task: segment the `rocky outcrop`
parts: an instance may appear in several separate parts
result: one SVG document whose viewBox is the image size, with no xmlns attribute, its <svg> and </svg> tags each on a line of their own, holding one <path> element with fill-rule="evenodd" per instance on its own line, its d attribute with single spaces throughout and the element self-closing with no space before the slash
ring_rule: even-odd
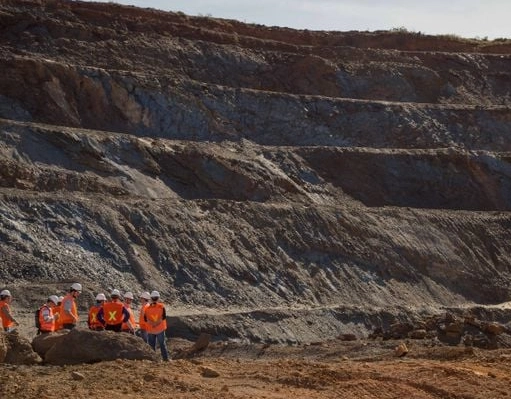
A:
<svg viewBox="0 0 511 399">
<path fill-rule="evenodd" d="M 505 325 L 494 321 L 485 321 L 477 319 L 473 314 L 467 313 L 460 315 L 456 315 L 447 311 L 446 313 L 408 322 L 395 322 L 385 328 L 379 328 L 373 331 L 369 336 L 370 339 L 376 339 L 380 338 L 385 340 L 394 339 L 432 339 L 439 343 L 454 346 L 461 345 L 486 349 L 509 348 L 511 345 L 510 329 Z"/>
<path fill-rule="evenodd" d="M 54 344 L 43 353 L 45 364 L 60 365 L 65 365 L 85 363 L 90 363 L 120 359 L 137 360 L 156 360 L 157 358 L 154 351 L 140 338 L 130 334 L 124 333 L 117 333 L 110 331 L 94 331 L 76 328 L 65 334 L 58 335 L 57 337 L 45 337 L 44 341 L 50 341 Z M 41 344 L 38 345 L 36 341 L 41 339 L 36 338 L 33 346 L 43 348 Z"/>
<path fill-rule="evenodd" d="M 0 331 L 0 363 L 4 363 L 18 365 L 33 365 L 41 363 L 42 360 L 40 356 L 33 350 L 29 340 L 25 337 L 17 332 L 5 333 Z"/>
<path fill-rule="evenodd" d="M 32 347 L 37 354 L 44 360 L 46 354 L 57 342 L 60 346 L 64 338 L 69 332 L 69 330 L 61 330 L 53 333 L 41 334 L 37 335 L 33 338 L 31 343 Z"/>
</svg>

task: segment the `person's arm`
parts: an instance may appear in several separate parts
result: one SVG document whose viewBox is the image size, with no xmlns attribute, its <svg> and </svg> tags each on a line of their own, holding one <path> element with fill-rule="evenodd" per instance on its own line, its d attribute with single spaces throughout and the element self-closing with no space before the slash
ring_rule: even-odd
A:
<svg viewBox="0 0 511 399">
<path fill-rule="evenodd" d="M 1 310 L 2 310 L 2 314 L 0 317 L 0 318 L 4 319 L 4 318 L 9 321 L 10 321 L 16 325 L 20 325 L 19 324 L 14 318 L 10 310 L 9 306 L 3 306 Z"/>
<path fill-rule="evenodd" d="M 47 307 L 43 307 L 41 310 L 42 315 L 43 319 L 45 322 L 49 322 L 54 320 L 54 316 L 50 316 L 50 309 Z"/>
<path fill-rule="evenodd" d="M 101 324 L 105 325 L 104 315 L 104 311 L 103 308 L 100 308 L 99 312 L 98 310 L 97 318 L 101 323 Z"/>
<path fill-rule="evenodd" d="M 135 331 L 134 330 L 134 327 L 131 322 L 130 317 L 130 313 L 124 306 L 122 311 L 123 315 L 123 323 L 126 323 L 131 332 Z"/>
</svg>

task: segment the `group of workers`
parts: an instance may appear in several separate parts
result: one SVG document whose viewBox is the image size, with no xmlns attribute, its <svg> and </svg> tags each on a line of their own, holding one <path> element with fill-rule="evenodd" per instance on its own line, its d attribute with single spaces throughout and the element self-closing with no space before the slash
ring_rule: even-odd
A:
<svg viewBox="0 0 511 399">
<path fill-rule="evenodd" d="M 160 300 L 160 295 L 158 291 L 142 292 L 139 296 L 141 303 L 139 314 L 138 323 L 131 305 L 134 299 L 133 293 L 127 291 L 122 297 L 119 290 L 115 289 L 110 292 L 110 301 L 103 292 L 96 295 L 96 303 L 88 310 L 87 324 L 89 329 L 97 331 L 108 330 L 116 332 L 126 332 L 138 335 L 155 350 L 158 343 L 163 361 L 168 361 L 169 357 L 165 334 L 167 327 L 165 306 Z M 82 290 L 81 283 L 73 283 L 65 296 L 50 295 L 45 304 L 40 307 L 38 313 L 38 333 L 51 333 L 63 329 L 71 330 L 79 324 L 79 315 L 76 301 Z M 2 290 L 0 294 L 0 317 L 4 331 L 9 332 L 15 329 L 18 323 L 13 317 L 10 307 L 12 296 L 9 290 Z"/>
</svg>

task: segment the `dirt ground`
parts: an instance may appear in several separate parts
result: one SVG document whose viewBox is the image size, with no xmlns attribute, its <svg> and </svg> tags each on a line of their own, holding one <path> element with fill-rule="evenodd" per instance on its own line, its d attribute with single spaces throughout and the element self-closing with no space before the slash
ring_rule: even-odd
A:
<svg viewBox="0 0 511 399">
<path fill-rule="evenodd" d="M 0 365 L 0 399 L 61 398 L 65 397 L 82 398 L 96 397 L 103 398 L 291 398 L 487 398 L 508 398 L 511 384 L 511 349 L 483 350 L 473 348 L 441 346 L 433 341 L 411 340 L 406 342 L 409 351 L 405 356 L 397 357 L 394 349 L 401 342 L 361 340 L 346 342 L 337 340 L 302 346 L 245 345 L 238 343 L 212 343 L 204 352 L 189 359 L 175 359 L 168 363 L 145 361 L 119 361 L 69 366 L 26 366 Z M 172 339 L 169 343 L 174 356 L 191 343 Z"/>
</svg>

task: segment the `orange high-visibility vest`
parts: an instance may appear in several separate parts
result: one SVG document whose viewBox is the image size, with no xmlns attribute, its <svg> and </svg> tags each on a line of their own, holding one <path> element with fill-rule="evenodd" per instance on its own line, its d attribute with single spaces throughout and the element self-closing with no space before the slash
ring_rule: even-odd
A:
<svg viewBox="0 0 511 399">
<path fill-rule="evenodd" d="M 102 306 L 100 305 L 94 305 L 90 307 L 88 314 L 88 325 L 89 329 L 95 329 L 100 328 L 105 326 L 99 321 L 99 320 L 97 316 Z"/>
<path fill-rule="evenodd" d="M 53 316 L 53 311 L 52 309 L 49 305 L 45 304 L 38 309 L 40 309 L 39 314 L 40 331 L 43 332 L 54 332 L 55 330 L 55 320 L 53 319 L 47 321 L 44 319 L 43 310 L 47 310 L 49 314 L 49 317 L 52 318 Z"/>
<path fill-rule="evenodd" d="M 140 310 L 139 319 L 139 326 L 141 330 L 143 330 L 147 331 L 148 328 L 147 323 L 144 318 L 145 309 L 149 306 L 149 303 L 145 303 L 141 308 Z"/>
<path fill-rule="evenodd" d="M 63 329 L 63 324 L 61 320 L 62 315 L 61 306 L 62 305 L 55 305 L 55 307 L 53 309 L 54 316 L 55 314 L 59 314 L 59 316 L 55 321 L 55 331 L 57 331 Z"/>
<path fill-rule="evenodd" d="M 125 309 L 126 308 L 130 315 L 130 317 L 129 319 L 132 327 L 135 328 L 136 328 L 136 323 L 135 316 L 131 307 L 126 304 L 124 304 Z M 123 329 L 121 330 L 129 330 L 129 328 L 128 323 L 123 323 L 121 328 Z"/>
<path fill-rule="evenodd" d="M 3 315 L 5 311 L 10 313 L 10 308 L 8 303 L 4 301 L 0 301 L 0 319 L 2 322 L 2 327 L 5 329 L 12 327 L 14 324 L 14 322 L 6 317 L 2 317 L 2 313 Z"/>
<path fill-rule="evenodd" d="M 104 303 L 103 308 L 103 317 L 106 325 L 117 325 L 122 323 L 124 318 L 123 311 L 124 306 L 122 302 L 114 301 Z"/>
<path fill-rule="evenodd" d="M 67 293 L 62 302 L 61 306 L 60 319 L 60 323 L 63 324 L 78 324 L 78 314 L 76 302 L 74 298 L 71 293 Z M 71 312 L 76 318 L 76 320 L 64 310 L 69 303 L 71 303 Z"/>
<path fill-rule="evenodd" d="M 167 329 L 167 324 L 166 319 L 163 318 L 164 305 L 160 302 L 154 303 L 154 302 L 149 304 L 145 309 L 144 313 L 147 324 L 147 332 L 150 334 L 158 334 Z"/>
</svg>

